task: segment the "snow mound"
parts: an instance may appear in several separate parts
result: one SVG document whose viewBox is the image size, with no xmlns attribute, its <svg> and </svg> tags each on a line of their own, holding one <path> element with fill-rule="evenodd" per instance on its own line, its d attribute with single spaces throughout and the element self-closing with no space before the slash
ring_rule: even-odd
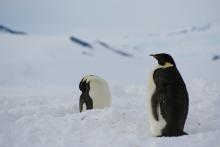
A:
<svg viewBox="0 0 220 147">
<path fill-rule="evenodd" d="M 78 101 L 79 93 L 76 87 L 72 94 L 67 91 L 49 93 L 47 92 L 41 95 L 35 93 L 26 95 L 22 95 L 22 93 L 9 96 L 5 95 L 0 95 L 0 137 L 0 146 L 9 147 L 14 146 L 18 147 L 29 146 L 40 146 L 44 147 L 51 146 L 89 146 L 98 147 L 105 146 L 109 147 L 116 146 L 126 147 L 131 146 L 176 146 L 177 144 L 181 147 L 190 146 L 212 146 L 217 147 L 220 143 L 219 139 L 220 133 L 220 113 L 219 109 L 220 89 L 219 84 L 215 84 L 199 80 L 190 81 L 188 88 L 190 97 L 190 108 L 188 117 L 185 128 L 186 132 L 190 135 L 179 137 L 168 137 L 156 138 L 151 135 L 148 125 L 146 107 L 145 86 L 132 86 L 126 87 L 112 86 L 111 88 L 113 95 L 113 103 L 111 108 L 102 110 L 95 110 L 78 113 Z"/>
</svg>

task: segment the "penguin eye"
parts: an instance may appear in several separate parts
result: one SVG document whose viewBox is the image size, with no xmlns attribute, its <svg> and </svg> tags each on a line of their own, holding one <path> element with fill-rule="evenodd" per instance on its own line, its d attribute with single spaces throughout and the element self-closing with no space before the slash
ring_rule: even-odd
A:
<svg viewBox="0 0 220 147">
<path fill-rule="evenodd" d="M 157 61 L 160 63 L 158 64 L 164 66 L 165 64 L 166 63 L 162 60 Z"/>
</svg>

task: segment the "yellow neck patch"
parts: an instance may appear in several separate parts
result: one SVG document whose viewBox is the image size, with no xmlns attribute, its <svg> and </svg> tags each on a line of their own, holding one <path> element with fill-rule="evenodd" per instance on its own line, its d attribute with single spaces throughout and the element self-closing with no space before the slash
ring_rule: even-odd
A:
<svg viewBox="0 0 220 147">
<path fill-rule="evenodd" d="M 167 62 L 163 65 L 158 65 L 157 64 L 156 69 L 161 68 L 166 68 L 173 67 L 173 64 L 172 64 L 168 62 Z"/>
<path fill-rule="evenodd" d="M 168 62 L 166 62 L 165 65 L 161 66 L 163 68 L 167 68 L 175 66 L 174 65 Z"/>
<path fill-rule="evenodd" d="M 173 67 L 174 65 L 168 62 L 166 62 L 165 65 L 161 66 L 163 65 L 158 65 L 158 63 L 154 70 L 155 71 L 157 69 L 161 68 L 165 69 L 166 68 Z"/>
</svg>

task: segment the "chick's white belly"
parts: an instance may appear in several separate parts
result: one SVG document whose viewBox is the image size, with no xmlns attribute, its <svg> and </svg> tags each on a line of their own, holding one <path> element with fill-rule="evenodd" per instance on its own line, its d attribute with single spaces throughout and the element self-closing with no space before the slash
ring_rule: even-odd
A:
<svg viewBox="0 0 220 147">
<path fill-rule="evenodd" d="M 111 103 L 111 95 L 109 89 L 110 88 L 106 85 L 105 84 L 101 85 L 96 85 L 92 83 L 91 84 L 91 88 L 89 94 L 93 101 L 93 108 L 96 109 L 96 108 L 98 109 L 102 109 L 106 107 L 110 107 Z"/>
</svg>

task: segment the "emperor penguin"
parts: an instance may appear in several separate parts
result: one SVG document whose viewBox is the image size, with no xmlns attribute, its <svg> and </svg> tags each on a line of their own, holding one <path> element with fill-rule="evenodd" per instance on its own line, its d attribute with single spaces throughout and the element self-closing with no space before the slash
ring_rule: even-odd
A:
<svg viewBox="0 0 220 147">
<path fill-rule="evenodd" d="M 184 81 L 179 72 L 173 59 L 169 54 L 163 53 L 157 54 L 151 54 L 150 56 L 154 57 L 158 61 L 158 65 L 156 67 L 153 71 L 149 79 L 147 104 L 148 102 L 148 117 L 149 121 L 150 129 L 153 135 L 158 137 L 167 136 L 179 136 L 188 134 L 184 132 L 184 127 L 188 112 L 188 107 L 189 103 L 188 94 Z"/>
<path fill-rule="evenodd" d="M 95 109 L 104 109 L 102 108 L 110 107 L 111 103 L 111 95 L 109 87 L 107 82 L 103 79 L 97 76 L 93 75 L 89 75 L 83 77 L 79 84 L 79 89 L 80 89 L 82 93 L 80 97 L 79 104 L 79 111 L 81 112 L 86 110 Z"/>
</svg>

